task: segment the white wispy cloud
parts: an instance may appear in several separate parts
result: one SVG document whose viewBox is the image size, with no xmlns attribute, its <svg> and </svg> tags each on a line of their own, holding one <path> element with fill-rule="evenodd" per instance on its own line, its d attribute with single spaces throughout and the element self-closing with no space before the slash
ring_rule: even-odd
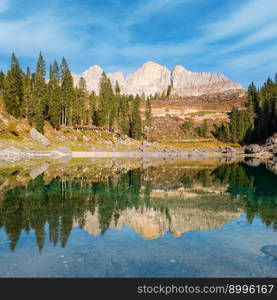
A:
<svg viewBox="0 0 277 300">
<path fill-rule="evenodd" d="M 237 35 L 254 31 L 259 30 L 260 27 L 272 22 L 276 21 L 277 4 L 277 0 L 252 0 L 250 1 L 244 1 L 239 5 L 231 9 L 228 14 L 224 15 L 220 19 L 213 23 L 204 25 L 203 28 L 206 33 L 206 41 L 214 41 Z"/>
<path fill-rule="evenodd" d="M 17 20 L 0 20 L 0 26 L 1 30 L 0 43 L 1 52 L 9 54 L 13 51 L 20 53 L 21 56 L 31 57 L 37 54 L 40 50 L 45 50 L 50 54 L 65 53 L 70 54 L 80 49 L 78 43 L 75 43 L 68 34 L 66 26 L 62 21 L 46 13 L 35 16 L 31 16 Z M 47 23 L 44 21 L 47 20 Z"/>
<path fill-rule="evenodd" d="M 137 36 L 135 29 L 141 25 L 148 24 L 163 15 L 174 17 L 174 10 L 184 10 L 194 7 L 194 13 L 198 13 L 197 9 L 200 4 L 207 5 L 205 0 L 149 0 L 131 1 L 126 5 L 121 6 L 120 1 L 112 1 L 111 6 L 107 5 L 107 9 L 91 9 L 89 2 L 82 2 L 83 7 L 74 6 L 81 3 L 75 3 L 71 6 L 65 7 L 60 6 L 55 0 L 45 3 L 45 8 L 38 10 L 32 8 L 19 16 L 6 18 L 0 18 L 0 43 L 1 55 L 9 55 L 13 50 L 22 57 L 33 58 L 41 50 L 50 58 L 62 55 L 68 57 L 73 66 L 73 71 L 84 71 L 77 66 L 88 67 L 96 62 L 115 72 L 117 67 L 128 72 L 134 71 L 141 63 L 147 60 L 153 60 L 165 65 L 182 64 L 191 66 L 200 70 L 205 65 L 205 71 L 216 71 L 234 75 L 239 78 L 242 73 L 247 77 L 256 68 L 260 68 L 266 73 L 273 69 L 276 55 L 274 52 L 277 46 L 277 0 L 256 0 L 226 1 L 226 7 L 216 12 L 206 10 L 209 18 L 202 18 L 200 10 L 196 17 L 196 27 L 192 28 L 195 35 L 189 38 L 184 36 L 183 41 L 179 35 L 178 40 L 169 38 L 165 41 L 153 39 L 146 39 L 142 36 Z M 0 13 L 5 12 L 13 7 L 11 0 L 0 0 Z M 184 24 L 180 23 L 180 29 Z M 166 27 L 161 29 L 167 31 Z"/>
<path fill-rule="evenodd" d="M 135 24 L 144 22 L 145 21 L 153 16 L 158 14 L 162 11 L 172 9 L 180 5 L 194 1 L 195 2 L 200 0 L 143 0 L 135 4 L 131 11 L 129 17 L 128 15 L 122 23 L 126 26 L 130 26 Z"/>
</svg>

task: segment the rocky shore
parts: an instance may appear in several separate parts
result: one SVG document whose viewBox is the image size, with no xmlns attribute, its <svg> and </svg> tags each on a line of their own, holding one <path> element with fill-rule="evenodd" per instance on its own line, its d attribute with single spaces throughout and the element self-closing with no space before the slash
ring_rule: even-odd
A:
<svg viewBox="0 0 277 300">
<path fill-rule="evenodd" d="M 177 157 L 195 159 L 211 157 L 225 158 L 229 160 L 232 160 L 238 157 L 249 157 L 264 158 L 271 157 L 277 154 L 277 132 L 273 136 L 269 137 L 263 145 L 253 144 L 244 147 L 236 148 L 228 146 L 225 147 L 221 146 L 213 148 L 195 148 L 189 151 L 165 146 L 155 142 L 142 141 L 136 149 L 119 151 L 115 148 L 113 148 L 109 151 L 97 148 L 90 151 L 72 151 L 69 147 L 59 146 L 52 150 L 44 151 L 26 150 L 22 150 L 15 147 L 8 147 L 0 149 L 0 158 L 16 158 L 20 159 L 25 158 L 39 158 L 46 157 L 59 158 L 63 157 L 76 158 L 123 158 L 156 158 Z M 44 136 L 34 131 L 33 138 L 43 143 L 45 147 L 49 147 L 50 143 Z"/>
</svg>

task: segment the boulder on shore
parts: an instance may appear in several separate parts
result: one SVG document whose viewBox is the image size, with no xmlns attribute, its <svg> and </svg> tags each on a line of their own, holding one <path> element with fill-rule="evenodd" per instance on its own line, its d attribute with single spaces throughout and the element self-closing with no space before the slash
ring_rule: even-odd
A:
<svg viewBox="0 0 277 300">
<path fill-rule="evenodd" d="M 44 135 L 39 132 L 34 128 L 33 127 L 30 131 L 31 138 L 39 142 L 45 147 L 49 147 L 51 145 L 49 141 Z"/>
<path fill-rule="evenodd" d="M 261 147 L 257 144 L 251 144 L 245 147 L 245 153 L 248 154 L 253 154 L 261 152 Z"/>
<path fill-rule="evenodd" d="M 272 136 L 267 139 L 265 144 L 266 146 L 277 145 L 277 133 L 274 133 Z"/>
<path fill-rule="evenodd" d="M 233 147 L 228 146 L 226 147 L 225 147 L 222 149 L 221 150 L 222 153 L 234 154 L 236 151 Z"/>
</svg>

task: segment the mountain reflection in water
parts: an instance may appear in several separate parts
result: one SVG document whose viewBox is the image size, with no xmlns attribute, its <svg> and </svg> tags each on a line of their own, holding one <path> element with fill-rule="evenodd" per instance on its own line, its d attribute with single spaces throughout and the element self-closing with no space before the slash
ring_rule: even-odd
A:
<svg viewBox="0 0 277 300">
<path fill-rule="evenodd" d="M 1 169 L 0 182 L 0 228 L 4 228 L 8 236 L 10 249 L 15 251 L 19 239 L 23 231 L 27 233 L 34 229 L 38 249 L 42 250 L 47 236 L 54 246 L 60 242 L 61 247 L 65 247 L 70 237 L 72 229 L 77 226 L 93 235 L 105 234 L 108 229 L 119 229 L 126 226 L 134 230 L 145 239 L 155 239 L 171 232 L 173 236 L 178 237 L 191 230 L 199 230 L 220 229 L 225 223 L 238 219 L 244 211 L 249 224 L 256 217 L 260 218 L 265 225 L 277 229 L 277 176 L 268 168 L 268 164 L 264 164 L 254 167 L 249 163 L 209 164 L 169 163 L 141 166 L 116 163 L 112 165 L 92 164 L 81 162 L 65 166 L 45 162 L 33 169 L 16 167 Z M 45 230 L 47 224 L 49 229 Z"/>
</svg>

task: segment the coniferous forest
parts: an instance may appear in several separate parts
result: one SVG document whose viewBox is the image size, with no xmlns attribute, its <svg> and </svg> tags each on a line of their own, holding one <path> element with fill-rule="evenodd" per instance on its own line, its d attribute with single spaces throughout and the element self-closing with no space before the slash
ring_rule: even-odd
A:
<svg viewBox="0 0 277 300">
<path fill-rule="evenodd" d="M 12 53 L 11 64 L 6 76 L 1 70 L 0 75 L 0 91 L 3 95 L 5 107 L 7 112 L 16 118 L 23 118 L 27 119 L 30 125 L 34 127 L 39 131 L 43 133 L 45 121 L 48 121 L 57 131 L 62 126 L 87 125 L 92 125 L 99 126 L 107 130 L 127 135 L 132 138 L 140 140 L 142 136 L 142 124 L 140 114 L 140 96 L 122 95 L 117 81 L 114 90 L 109 79 L 103 72 L 100 84 L 98 96 L 93 92 L 89 93 L 87 89 L 85 80 L 81 76 L 78 86 L 74 86 L 73 79 L 66 59 L 63 57 L 60 65 L 55 59 L 49 68 L 47 73 L 45 60 L 40 52 L 35 71 L 33 74 L 28 67 L 25 73 L 21 68 L 18 59 Z"/>
<path fill-rule="evenodd" d="M 269 77 L 260 89 L 257 89 L 253 82 L 248 86 L 248 101 L 245 109 L 240 109 L 234 108 L 232 109 L 229 123 L 216 127 L 215 134 L 217 138 L 225 142 L 231 142 L 243 144 L 246 144 L 254 142 L 262 142 L 267 138 L 277 131 L 277 72 L 274 81 Z"/>
<path fill-rule="evenodd" d="M 87 125 L 99 126 L 107 130 L 123 134 L 135 139 L 142 140 L 142 122 L 140 114 L 140 104 L 142 100 L 140 96 L 124 95 L 120 94 L 120 87 L 117 81 L 113 89 L 109 78 L 103 72 L 98 93 L 87 91 L 85 79 L 81 77 L 78 86 L 74 86 L 73 79 L 67 61 L 63 57 L 60 64 L 55 60 L 50 66 L 47 73 L 45 60 L 40 52 L 35 72 L 33 74 L 28 67 L 24 73 L 14 53 L 12 54 L 10 67 L 6 74 L 0 71 L 0 93 L 2 93 L 7 112 L 16 118 L 24 118 L 28 120 L 30 125 L 42 132 L 46 120 L 57 130 L 62 126 Z M 214 135 L 220 141 L 244 144 L 263 141 L 277 131 L 277 73 L 273 82 L 270 77 L 259 90 L 252 82 L 248 89 L 248 101 L 245 108 L 239 109 L 234 107 L 230 114 L 230 122 L 215 126 Z M 149 126 L 152 122 L 150 97 L 146 101 L 145 124 Z M 207 137 L 205 128 L 197 135 Z"/>
</svg>

